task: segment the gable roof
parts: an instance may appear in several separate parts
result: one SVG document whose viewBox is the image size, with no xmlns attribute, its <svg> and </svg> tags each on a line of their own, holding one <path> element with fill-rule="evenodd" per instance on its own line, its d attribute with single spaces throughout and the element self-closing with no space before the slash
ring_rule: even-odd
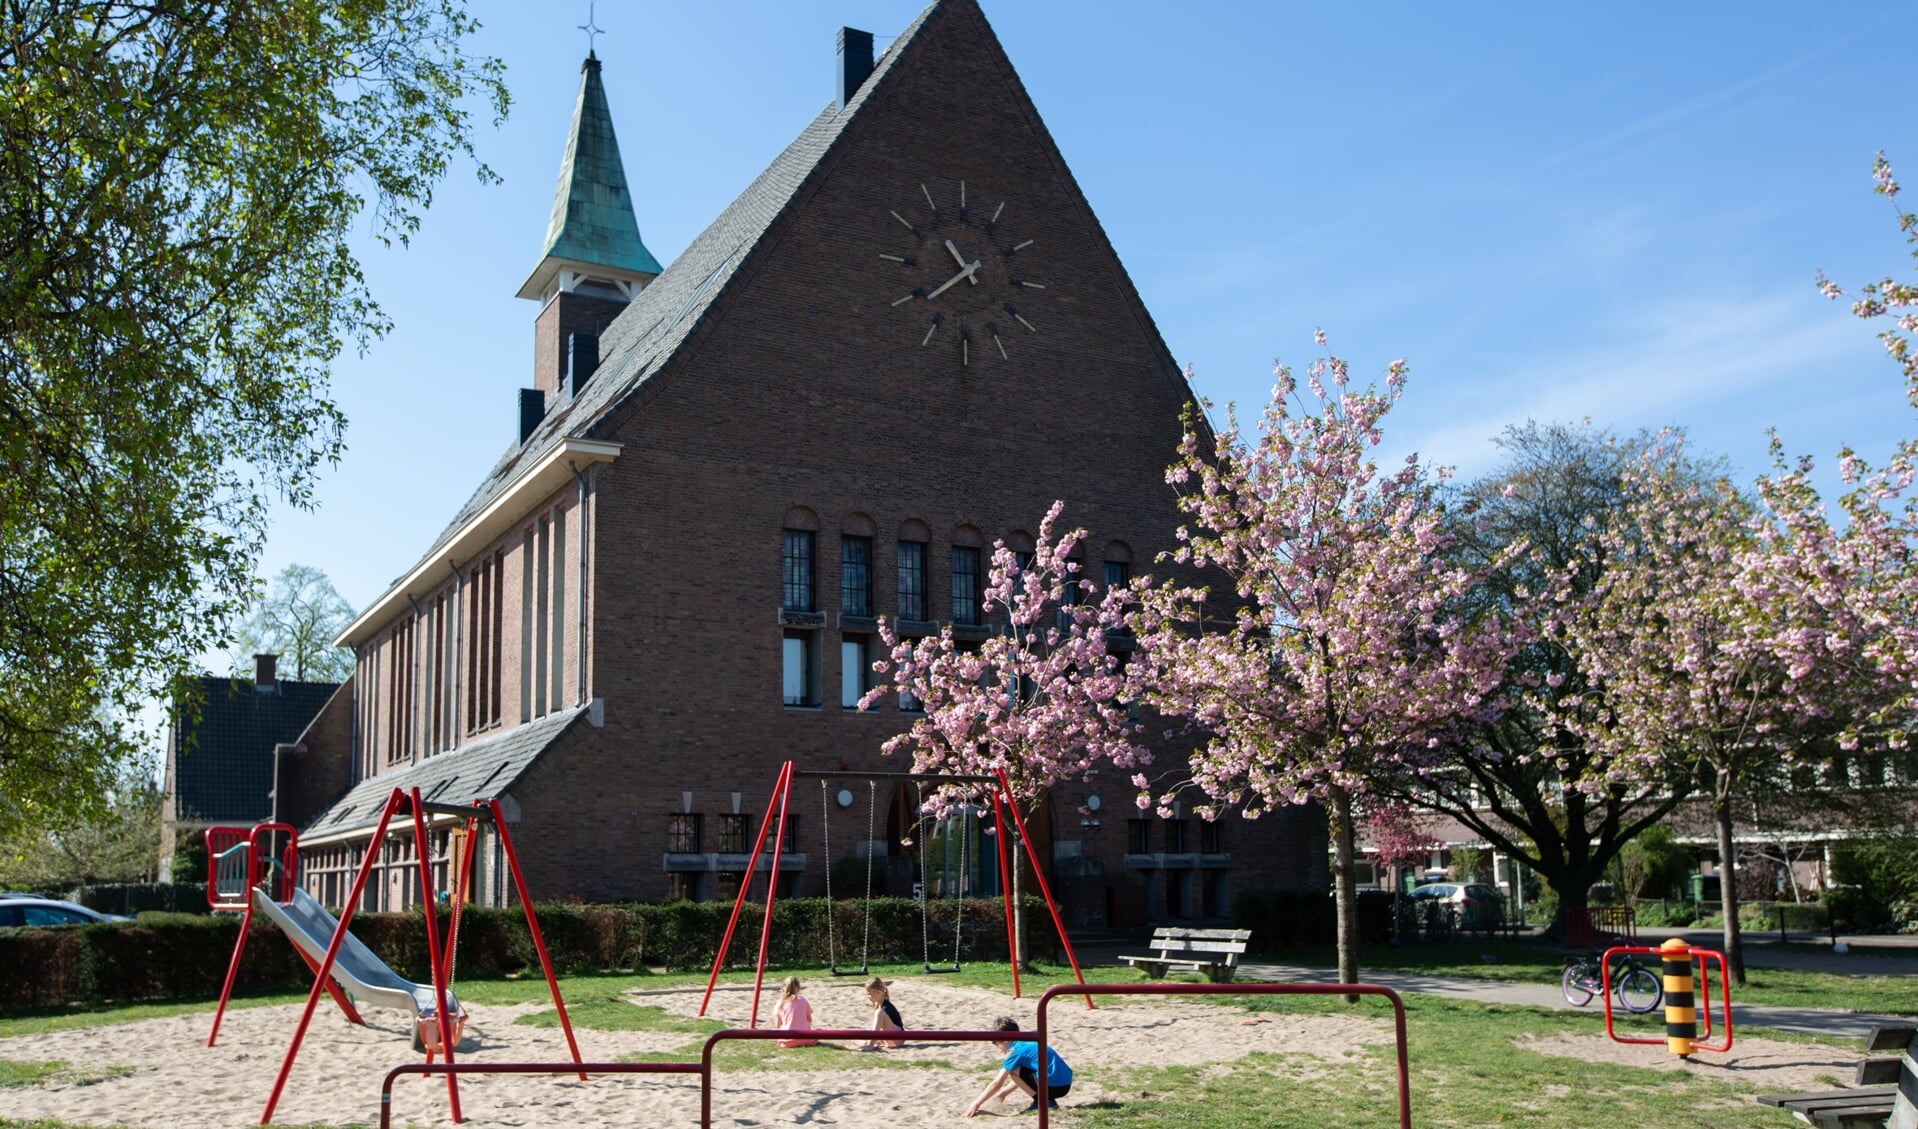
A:
<svg viewBox="0 0 1918 1129">
<path fill-rule="evenodd" d="M 274 751 L 276 744 L 296 742 L 341 684 L 328 682 L 282 681 L 263 689 L 248 679 L 206 676 L 196 679 L 201 700 L 198 716 L 182 716 L 175 725 L 172 749 L 175 810 L 187 822 L 253 823 L 271 818 Z"/>
<path fill-rule="evenodd" d="M 302 845 L 312 845 L 364 832 L 375 825 L 391 790 L 419 788 L 425 801 L 464 806 L 476 800 L 497 799 L 511 787 L 537 759 L 589 711 L 583 706 L 558 712 L 424 760 L 400 770 L 381 773 L 362 780 L 300 831 Z"/>
<path fill-rule="evenodd" d="M 600 337 L 600 367 L 579 395 L 552 408 L 528 440 L 505 453 L 421 558 L 427 560 L 514 481 L 517 473 L 567 437 L 592 437 L 602 423 L 675 359 L 708 309 L 718 301 L 749 258 L 868 103 L 875 98 L 932 15 L 953 0 L 934 0 L 876 61 L 872 73 L 842 110 L 833 99 L 782 153 L 608 326 Z"/>
</svg>

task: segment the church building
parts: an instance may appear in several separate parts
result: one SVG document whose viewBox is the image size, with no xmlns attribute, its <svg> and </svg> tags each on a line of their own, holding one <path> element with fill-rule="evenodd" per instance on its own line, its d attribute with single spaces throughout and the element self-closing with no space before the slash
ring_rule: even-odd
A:
<svg viewBox="0 0 1918 1129">
<path fill-rule="evenodd" d="M 300 827 L 307 887 L 329 905 L 344 898 L 386 794 L 397 785 L 449 805 L 498 797 L 534 892 L 592 901 L 730 898 L 737 889 L 780 764 L 851 773 L 909 770 L 879 747 L 916 717 L 910 698 L 855 708 L 871 683 L 881 616 L 910 633 L 988 637 L 982 594 L 995 540 L 1021 550 L 1057 498 L 1067 527 L 1085 527 L 1084 568 L 1096 580 L 1125 580 L 1171 546 L 1180 515 L 1165 477 L 1192 393 L 976 0 L 935 0 L 877 59 L 868 32 L 839 31 L 833 100 L 681 254 L 663 266 L 642 241 L 597 57 L 588 54 L 543 250 L 518 294 L 535 304 L 532 385 L 519 393 L 519 437 L 413 567 L 341 634 L 358 666 L 324 724 L 281 767 L 279 812 Z M 1327 887 L 1323 822 L 1311 808 L 1211 823 L 1138 811 L 1123 773 L 1057 787 L 1031 820 L 1036 849 L 1074 928 L 1227 921 L 1247 889 Z M 852 781 L 798 791 L 781 866 L 781 893 L 822 895 L 833 863 L 871 858 L 888 893 L 909 895 L 940 835 L 977 843 L 976 817 L 959 813 L 928 834 L 909 783 Z M 927 894 L 996 892 L 993 852 L 941 850 Z M 400 908 L 409 900 L 410 833 L 388 836 L 366 908 Z M 481 844 L 481 901 L 507 897 L 496 845 Z"/>
</svg>

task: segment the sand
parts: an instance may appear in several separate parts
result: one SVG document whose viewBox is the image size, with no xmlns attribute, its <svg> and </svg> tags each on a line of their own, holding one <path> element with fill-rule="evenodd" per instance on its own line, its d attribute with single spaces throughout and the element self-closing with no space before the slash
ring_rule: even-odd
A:
<svg viewBox="0 0 1918 1129">
<path fill-rule="evenodd" d="M 64 1060 L 81 1073 L 126 1067 L 128 1074 L 86 1084 L 62 1082 L 3 1091 L 0 1108 L 9 1117 L 145 1126 L 245 1126 L 257 1123 L 298 1016 L 298 1005 L 229 1011 L 216 1048 L 204 1047 L 211 1013 L 0 1039 L 0 1060 Z M 1287 1056 L 1300 1076 L 1358 1068 L 1366 1047 L 1391 1042 L 1390 1024 L 1351 1016 L 1249 1018 L 1239 1009 L 1192 1000 L 1137 998 L 1105 1001 L 1095 1010 L 1061 999 L 1050 1010 L 1054 1044 L 1078 1072 L 1067 1105 L 1134 1098 L 1123 1087 L 1122 1068 L 1143 1064 L 1206 1065 L 1260 1051 Z M 728 1126 L 815 1124 L 861 1129 L 964 1123 L 959 1115 L 997 1066 L 989 1045 L 935 1039 L 879 1054 L 854 1053 L 850 1044 L 777 1052 L 782 1069 L 721 1073 L 715 1083 L 714 1124 Z M 696 1076 L 599 1076 L 583 1084 L 570 1075 L 468 1077 L 460 1085 L 466 1123 L 475 1126 L 689 1126 L 698 1124 L 699 1088 Z M 389 1068 L 412 1061 L 406 1016 L 370 1011 L 368 1028 L 349 1025 L 323 999 L 275 1114 L 279 1124 L 378 1123 L 380 1081 Z M 1691 1068 L 1743 1081 L 1755 1092 L 1812 1088 L 1825 1076 L 1846 1074 L 1858 1055 L 1821 1046 L 1740 1041 L 1737 1055 Z M 893 991 L 908 1023 L 956 1030 L 985 1028 L 1001 1013 L 1031 1025 L 1036 1004 L 930 977 L 903 979 Z M 458 1057 L 471 1062 L 563 1062 L 568 1057 L 560 1030 L 513 1024 L 542 1005 L 474 1006 Z M 695 1037 L 675 1032 L 577 1031 L 586 1061 L 613 1061 L 631 1053 L 680 1049 Z M 864 1027 L 870 1014 L 857 982 L 821 979 L 806 983 L 816 1026 Z M 444 1080 L 406 1077 L 395 1084 L 395 1125 L 451 1125 Z M 1597 1037 L 1528 1041 L 1529 1050 L 1675 1068 L 1657 1048 L 1621 1047 Z M 751 993 L 733 986 L 716 993 L 708 1016 L 734 1026 L 746 1026 Z M 630 992 L 631 1001 L 691 1017 L 697 1012 L 701 991 Z M 988 1106 L 985 1115 L 1016 1117 L 1022 1105 Z M 763 1024 L 774 1005 L 770 989 L 760 1005 Z"/>
<path fill-rule="evenodd" d="M 298 1016 L 297 1005 L 230 1010 L 217 1047 L 205 1048 L 209 1013 L 0 1039 L 0 1060 L 64 1060 L 80 1072 L 131 1067 L 125 1075 L 87 1084 L 57 1083 L 5 1091 L 5 1116 L 141 1126 L 245 1126 L 257 1123 Z M 721 1074 L 715 1083 L 714 1124 L 731 1126 L 818 1124 L 860 1129 L 957 1122 L 965 1106 L 991 1076 L 998 1056 L 987 1044 L 952 1041 L 918 1042 L 870 1056 L 845 1045 L 778 1052 L 786 1069 Z M 1105 1004 L 1090 1012 L 1077 1000 L 1052 1007 L 1053 1041 L 1079 1074 L 1066 1104 L 1124 1097 L 1104 1086 L 1118 1068 L 1148 1062 L 1197 1065 L 1225 1061 L 1255 1050 L 1298 1056 L 1329 1066 L 1391 1036 L 1387 1024 L 1344 1017 L 1276 1018 L 1246 1025 L 1243 1011 L 1197 1002 L 1156 1000 Z M 695 1076 L 599 1076 L 585 1083 L 566 1075 L 468 1077 L 460 1085 L 465 1123 L 475 1126 L 653 1126 L 698 1124 L 699 1087 Z M 278 1123 L 377 1123 L 380 1081 L 390 1067 L 415 1060 L 400 1013 L 369 1011 L 369 1027 L 350 1026 L 335 1011 L 320 1010 L 310 1029 L 274 1118 Z M 905 979 L 894 991 L 908 1024 L 979 1030 L 1001 1013 L 1031 1024 L 1036 1004 L 932 979 Z M 474 1062 L 563 1062 L 568 1057 L 560 1030 L 512 1023 L 540 1005 L 473 1006 L 458 1058 Z M 580 1051 L 587 1061 L 611 1061 L 635 1052 L 674 1050 L 693 1040 L 682 1033 L 579 1030 Z M 807 983 L 817 1026 L 864 1027 L 871 1014 L 856 982 L 821 980 Z M 404 1077 L 395 1085 L 394 1124 L 451 1125 L 444 1082 Z M 722 987 L 708 1015 L 730 1025 L 745 1026 L 752 1000 L 749 991 Z M 631 1000 L 689 1017 L 697 1013 L 701 992 L 632 992 Z M 1021 1107 L 1002 1104 L 983 1113 L 1015 1117 Z M 770 990 L 762 1000 L 762 1024 L 774 1005 Z"/>
</svg>

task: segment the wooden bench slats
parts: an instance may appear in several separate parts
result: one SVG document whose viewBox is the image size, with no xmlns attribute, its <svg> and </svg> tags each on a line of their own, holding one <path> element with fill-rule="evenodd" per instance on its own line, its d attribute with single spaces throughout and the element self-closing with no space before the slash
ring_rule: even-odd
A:
<svg viewBox="0 0 1918 1129">
<path fill-rule="evenodd" d="M 1246 950 L 1251 933 L 1247 930 L 1201 929 L 1181 927 L 1164 927 L 1156 930 L 1149 945 L 1154 951 L 1150 956 L 1119 956 L 1121 961 L 1139 968 L 1152 978 L 1162 977 L 1172 970 L 1199 972 L 1215 982 L 1231 982 L 1238 959 Z"/>
<path fill-rule="evenodd" d="M 1902 1060 L 1898 1058 L 1888 1058 L 1862 1061 L 1858 1064 L 1854 1084 L 1858 1086 L 1881 1084 L 1894 1084 L 1898 1081 Z"/>
<path fill-rule="evenodd" d="M 1159 940 L 1155 939 L 1150 946 L 1155 950 L 1173 952 L 1213 952 L 1243 954 L 1247 947 L 1245 942 L 1180 940 Z"/>
<path fill-rule="evenodd" d="M 1762 1104 L 1780 1107 L 1823 1129 L 1851 1129 L 1862 1126 L 1882 1126 L 1892 1115 L 1897 1093 L 1895 1085 L 1783 1095 L 1761 1095 L 1756 1099 Z"/>
<path fill-rule="evenodd" d="M 1865 1051 L 1885 1051 L 1902 1050 L 1911 1045 L 1918 1034 L 1918 1025 L 1902 1024 L 1875 1025 L 1866 1039 Z"/>
</svg>

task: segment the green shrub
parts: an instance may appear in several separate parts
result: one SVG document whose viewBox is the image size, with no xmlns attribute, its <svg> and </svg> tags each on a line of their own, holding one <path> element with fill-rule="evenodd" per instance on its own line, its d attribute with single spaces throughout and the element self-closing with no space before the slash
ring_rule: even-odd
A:
<svg viewBox="0 0 1918 1129">
<path fill-rule="evenodd" d="M 147 912 L 165 912 L 201 914 L 211 913 L 206 901 L 204 881 L 189 882 L 143 883 L 114 883 L 83 887 L 68 894 L 67 899 L 103 913 L 131 916 Z"/>
<path fill-rule="evenodd" d="M 1740 922 L 1745 928 L 1759 930 L 1778 930 L 1782 913 L 1783 927 L 1788 931 L 1805 932 L 1826 930 L 1830 921 L 1830 910 L 1820 903 L 1754 902 L 1741 904 L 1739 914 Z"/>
</svg>

